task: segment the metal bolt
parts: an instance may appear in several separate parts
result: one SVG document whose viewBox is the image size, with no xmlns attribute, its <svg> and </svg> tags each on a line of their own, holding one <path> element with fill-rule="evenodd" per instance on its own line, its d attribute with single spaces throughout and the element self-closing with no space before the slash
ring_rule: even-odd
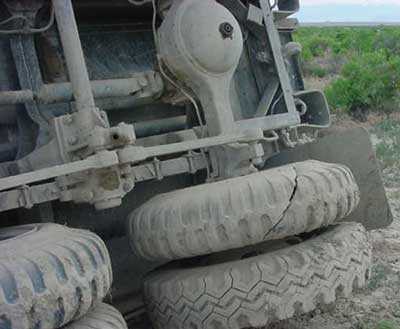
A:
<svg viewBox="0 0 400 329">
<path fill-rule="evenodd" d="M 123 185 L 123 189 L 126 193 L 127 192 L 131 191 L 132 187 L 132 186 L 129 182 L 125 182 Z"/>
<path fill-rule="evenodd" d="M 223 38 L 223 39 L 230 38 L 232 39 L 232 36 L 234 31 L 234 27 L 228 22 L 224 22 L 219 26 L 219 30 Z"/>
<path fill-rule="evenodd" d="M 85 190 L 81 192 L 81 198 L 83 202 L 88 202 L 92 201 L 94 197 L 94 193 L 93 192 L 88 190 Z"/>
<path fill-rule="evenodd" d="M 79 140 L 78 137 L 74 136 L 70 136 L 68 139 L 68 143 L 71 145 L 75 145 L 77 144 Z"/>
</svg>

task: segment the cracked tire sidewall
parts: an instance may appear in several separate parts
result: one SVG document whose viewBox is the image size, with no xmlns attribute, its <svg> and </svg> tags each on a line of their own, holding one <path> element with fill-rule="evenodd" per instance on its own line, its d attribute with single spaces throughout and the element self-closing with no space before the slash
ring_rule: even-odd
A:
<svg viewBox="0 0 400 329">
<path fill-rule="evenodd" d="M 112 283 L 112 274 L 110 257 L 103 241 L 95 234 L 84 230 L 72 229 L 56 224 L 34 224 L 2 229 L 0 235 L 0 328 L 11 329 L 52 329 L 61 327 L 67 323 L 84 315 L 107 295 Z"/>
<path fill-rule="evenodd" d="M 361 224 L 347 223 L 328 229 L 325 233 L 297 245 L 242 260 L 202 267 L 162 269 L 150 274 L 144 284 L 144 291 L 147 308 L 155 329 L 184 329 L 188 328 L 207 329 L 239 329 L 266 326 L 276 321 L 290 318 L 294 315 L 310 312 L 321 305 L 333 303 L 338 295 L 349 296 L 354 289 L 365 287 L 371 264 L 371 247 L 368 234 Z"/>
<path fill-rule="evenodd" d="M 360 198 L 359 189 L 351 172 L 346 166 L 315 161 L 305 161 L 284 166 L 241 177 L 213 183 L 196 186 L 156 196 L 131 214 L 128 221 L 128 229 L 131 245 L 135 253 L 149 261 L 161 261 L 193 257 L 256 244 L 263 241 L 279 239 L 293 235 L 311 231 L 331 224 L 346 217 L 357 207 Z"/>
</svg>

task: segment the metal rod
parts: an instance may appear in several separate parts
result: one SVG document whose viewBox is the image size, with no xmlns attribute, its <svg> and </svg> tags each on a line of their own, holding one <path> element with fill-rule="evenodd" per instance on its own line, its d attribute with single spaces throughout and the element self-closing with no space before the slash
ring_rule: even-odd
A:
<svg viewBox="0 0 400 329">
<path fill-rule="evenodd" d="M 115 152 L 110 151 L 97 154 L 82 160 L 60 165 L 58 165 L 38 170 L 4 178 L 0 178 L 0 191 L 2 191 L 13 188 L 58 177 L 93 169 L 99 169 L 113 166 L 114 165 L 118 165 L 118 158 Z"/>
<path fill-rule="evenodd" d="M 24 185 L 25 187 L 4 192 L 0 192 L 0 211 L 5 211 L 22 207 L 29 208 L 34 205 L 59 199 L 62 197 L 62 192 L 57 183 L 53 182 L 39 185 L 34 185 L 30 186 Z M 184 156 L 179 158 L 161 161 L 159 163 L 160 173 L 163 177 L 167 177 L 190 172 L 192 174 L 207 167 L 207 159 L 201 154 L 193 154 L 190 156 Z M 137 183 L 155 179 L 157 178 L 156 173 L 153 169 L 152 163 L 145 164 L 132 167 L 132 175 Z"/>
<path fill-rule="evenodd" d="M 48 104 L 68 102 L 72 102 L 74 97 L 71 83 L 54 83 L 52 84 L 45 84 L 36 94 L 31 90 L 9 91 L 4 91 L 0 92 L 0 105 L 7 105 L 32 103 L 36 102 L 40 104 Z M 124 97 L 135 96 L 135 94 L 144 89 L 139 84 L 138 79 L 143 79 L 140 81 L 147 83 L 142 77 L 138 78 L 134 77 L 132 78 L 121 79 L 99 80 L 91 81 L 90 83 L 93 94 L 96 99 L 119 97 Z M 157 83 L 148 88 L 155 94 L 159 94 L 163 88 L 162 84 Z"/>
<path fill-rule="evenodd" d="M 284 128 L 297 126 L 301 123 L 300 116 L 296 113 L 283 113 L 257 118 L 255 118 L 238 121 L 236 122 L 240 131 L 250 131 L 256 129 L 260 129 L 263 131 L 270 131 Z"/>
<path fill-rule="evenodd" d="M 118 152 L 119 158 L 121 164 L 132 163 L 136 163 L 151 158 L 179 153 L 216 146 L 224 145 L 233 143 L 244 140 L 248 141 L 249 136 L 244 133 L 239 133 L 241 134 L 222 135 L 200 139 L 191 140 L 163 145 L 151 146 L 152 147 L 130 146 L 122 149 Z M 263 139 L 257 136 L 253 139 Z"/>
<path fill-rule="evenodd" d="M 94 98 L 101 98 L 125 96 L 131 96 L 141 89 L 136 79 L 117 79 L 115 80 L 105 80 L 93 81 L 90 83 Z M 60 83 L 56 84 L 49 84 L 44 86 L 40 91 L 37 96 L 38 101 L 48 104 L 73 101 L 73 86 L 69 83 Z"/>
<path fill-rule="evenodd" d="M 187 117 L 184 115 L 180 116 L 162 119 L 145 121 L 137 122 L 134 123 L 135 133 L 138 138 L 143 137 L 158 135 L 175 131 L 185 130 L 187 123 Z"/>
<path fill-rule="evenodd" d="M 279 78 L 281 85 L 286 106 L 289 113 L 297 113 L 293 95 L 293 91 L 288 73 L 286 67 L 282 52 L 282 46 L 278 31 L 275 23 L 273 11 L 271 9 L 270 4 L 268 0 L 260 0 L 260 5 L 263 13 L 266 31 L 268 36 L 275 63 L 276 68 Z"/>
<path fill-rule="evenodd" d="M 239 133 L 231 135 L 223 135 L 162 145 L 148 147 L 136 146 L 129 146 L 119 150 L 118 154 L 114 151 L 109 151 L 101 155 L 97 154 L 84 160 L 56 166 L 5 178 L 0 178 L 0 191 L 9 189 L 53 178 L 87 170 L 104 168 L 119 164 L 136 163 L 143 161 L 147 159 L 167 155 L 216 146 L 229 144 L 242 141 L 248 142 L 263 139 L 262 130 L 268 130 L 279 127 L 285 127 L 298 124 L 298 115 L 294 115 L 290 113 L 286 113 L 267 117 L 244 120 L 236 122 Z M 251 131 L 255 132 L 255 128 L 261 130 L 254 135 L 247 133 Z"/>
<path fill-rule="evenodd" d="M 22 208 L 20 207 L 30 208 L 35 205 L 59 199 L 61 195 L 61 192 L 57 184 L 53 182 L 40 185 L 36 185 L 24 188 L 16 189 L 4 192 L 0 192 L 0 211 L 5 211 L 13 209 Z"/>
<path fill-rule="evenodd" d="M 19 91 L 4 91 L 0 92 L 0 105 L 10 105 L 17 104 L 32 103 L 34 100 L 34 95 L 32 91 L 30 90 L 21 90 Z"/>
<path fill-rule="evenodd" d="M 263 139 L 261 131 L 266 131 L 280 127 L 294 126 L 299 124 L 299 118 L 297 114 L 287 113 L 277 115 L 251 119 L 235 122 L 240 133 L 232 135 L 223 135 L 162 145 L 148 147 L 134 146 L 129 146 L 119 150 L 118 154 L 114 151 L 108 151 L 102 155 L 98 154 L 84 160 L 43 169 L 14 176 L 4 178 L 0 178 L 0 191 L 41 181 L 78 172 L 82 172 L 86 170 L 104 168 L 119 164 L 136 163 L 143 161 L 147 159 L 167 155 L 216 146 L 229 144 L 242 141 L 248 142 Z M 261 129 L 256 135 L 248 135 L 249 130 L 255 132 L 255 129 Z M 106 154 L 108 158 L 104 158 Z"/>
<path fill-rule="evenodd" d="M 71 0 L 53 0 L 53 4 L 55 12 L 60 37 L 64 52 L 65 57 L 70 80 L 72 85 L 73 92 L 77 106 L 78 111 L 80 111 L 95 108 L 95 103 L 91 87 L 83 53 L 81 42 L 79 37 L 77 25 L 72 5 Z"/>
</svg>

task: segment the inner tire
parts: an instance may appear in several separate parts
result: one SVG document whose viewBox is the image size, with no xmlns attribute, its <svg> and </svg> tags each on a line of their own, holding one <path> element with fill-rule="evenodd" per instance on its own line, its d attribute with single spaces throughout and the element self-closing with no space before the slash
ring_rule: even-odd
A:
<svg viewBox="0 0 400 329">
<path fill-rule="evenodd" d="M 255 244 L 268 240 L 279 239 L 289 236 L 311 231 L 328 225 L 349 215 L 359 203 L 359 189 L 351 172 L 346 166 L 315 161 L 306 161 L 268 170 L 245 176 L 188 188 L 156 196 L 140 207 L 130 215 L 128 227 L 131 246 L 136 253 L 147 260 L 154 261 L 181 259 L 233 249 Z"/>
<path fill-rule="evenodd" d="M 127 325 L 121 313 L 113 307 L 105 303 L 101 303 L 83 317 L 66 325 L 63 329 L 128 329 Z"/>
<path fill-rule="evenodd" d="M 96 235 L 88 231 L 68 228 L 64 226 L 55 224 L 34 224 L 0 229 L 0 328 L 13 329 L 51 329 L 58 328 L 73 320 L 85 315 L 91 307 L 99 302 L 107 295 L 112 283 L 112 275 L 110 257 L 103 241 Z"/>
<path fill-rule="evenodd" d="M 275 321 L 289 319 L 294 315 L 312 311 L 320 305 L 333 303 L 338 294 L 348 297 L 354 288 L 361 288 L 365 285 L 371 262 L 371 246 L 368 240 L 368 234 L 361 224 L 351 223 L 330 228 L 324 233 L 299 244 L 245 259 L 201 267 L 182 267 L 178 262 L 173 266 L 158 270 L 147 277 L 144 284 L 144 294 L 149 315 L 155 329 L 184 329 L 188 328 L 205 329 L 236 329 L 265 327 Z"/>
</svg>

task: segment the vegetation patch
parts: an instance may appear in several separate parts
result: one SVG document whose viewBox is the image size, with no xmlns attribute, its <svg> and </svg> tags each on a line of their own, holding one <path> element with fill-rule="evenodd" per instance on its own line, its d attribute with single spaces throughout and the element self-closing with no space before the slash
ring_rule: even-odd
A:
<svg viewBox="0 0 400 329">
<path fill-rule="evenodd" d="M 380 321 L 376 327 L 376 329 L 399 329 L 399 326 L 395 323 L 391 321 L 383 320 L 384 321 Z"/>
<path fill-rule="evenodd" d="M 393 167 L 400 167 L 400 122 L 387 118 L 389 119 L 384 120 L 378 124 L 374 127 L 372 132 L 376 137 L 376 150 L 377 156 L 381 163 L 383 168 Z"/>
<path fill-rule="evenodd" d="M 330 83 L 325 91 L 331 107 L 334 111 L 344 111 L 364 122 L 370 112 L 387 113 L 397 112 L 400 104 L 400 27 L 348 27 L 328 28 L 302 27 L 295 35 L 296 40 L 303 45 L 302 62 L 305 75 L 320 78 L 330 76 Z"/>
<path fill-rule="evenodd" d="M 384 265 L 380 264 L 375 264 L 377 265 L 374 265 L 371 271 L 371 276 L 368 284 L 368 288 L 371 290 L 375 290 L 383 285 L 384 285 L 385 282 L 387 278 L 386 272 L 387 274 L 387 269 Z"/>
</svg>

